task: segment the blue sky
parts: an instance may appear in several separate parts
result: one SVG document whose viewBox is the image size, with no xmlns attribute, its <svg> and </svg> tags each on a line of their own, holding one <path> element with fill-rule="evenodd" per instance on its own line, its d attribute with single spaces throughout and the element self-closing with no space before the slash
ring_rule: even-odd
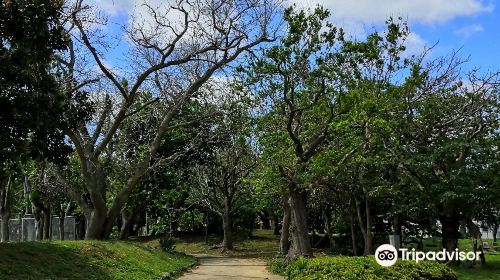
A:
<svg viewBox="0 0 500 280">
<path fill-rule="evenodd" d="M 455 49 L 461 49 L 460 53 L 462 57 L 470 56 L 470 61 L 467 65 L 468 68 L 479 67 L 484 71 L 500 69 L 500 0 L 287 0 L 289 4 L 294 3 L 299 7 L 310 8 L 319 3 L 332 11 L 331 21 L 338 25 L 342 26 L 352 35 L 362 37 L 375 28 L 382 29 L 384 20 L 389 16 L 401 16 L 408 20 L 412 33 L 407 41 L 408 47 L 411 52 L 417 52 L 425 46 L 429 46 L 439 42 L 431 55 L 437 56 L 444 55 Z M 132 14 L 139 15 L 143 12 L 140 6 L 142 1 L 130 0 L 93 0 L 100 9 L 110 17 L 110 22 L 121 23 L 127 22 L 127 17 Z M 116 65 L 120 63 L 117 49 L 108 59 L 110 64 Z M 168 1 L 162 0 L 147 0 L 155 5 Z M 118 25 L 108 27 L 118 35 Z"/>
<path fill-rule="evenodd" d="M 453 49 L 461 48 L 460 53 L 464 56 L 470 55 L 471 62 L 469 64 L 480 67 L 484 70 L 500 69 L 500 7 L 495 7 L 492 11 L 466 17 L 459 17 L 455 19 L 437 26 L 429 26 L 422 24 L 414 24 L 411 29 L 419 35 L 429 44 L 439 42 L 436 48 L 436 54 L 444 54 L 449 52 Z"/>
</svg>

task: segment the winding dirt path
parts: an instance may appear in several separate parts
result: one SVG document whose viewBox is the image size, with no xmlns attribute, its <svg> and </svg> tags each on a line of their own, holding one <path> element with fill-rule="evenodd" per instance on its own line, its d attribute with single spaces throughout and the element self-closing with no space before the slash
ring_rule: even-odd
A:
<svg viewBox="0 0 500 280">
<path fill-rule="evenodd" d="M 271 274 L 266 268 L 266 264 L 262 260 L 245 258 L 227 257 L 200 255 L 194 255 L 199 259 L 200 263 L 197 267 L 186 273 L 178 279 L 181 280 L 207 280 L 232 279 L 251 280 L 258 279 L 281 280 L 285 279 L 283 277 Z"/>
</svg>

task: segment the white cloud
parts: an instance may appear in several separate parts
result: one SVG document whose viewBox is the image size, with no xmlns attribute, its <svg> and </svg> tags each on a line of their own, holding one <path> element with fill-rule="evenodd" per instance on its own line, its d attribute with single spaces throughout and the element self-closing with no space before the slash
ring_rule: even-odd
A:
<svg viewBox="0 0 500 280">
<path fill-rule="evenodd" d="M 404 55 L 408 57 L 412 55 L 417 55 L 421 53 L 428 46 L 427 42 L 416 33 L 410 33 L 407 37 L 405 43 L 406 49 L 404 53 Z"/>
<path fill-rule="evenodd" d="M 329 9 L 332 15 L 330 20 L 337 25 L 343 27 L 347 34 L 361 39 L 371 32 L 372 28 L 376 30 L 383 30 L 382 26 L 387 19 L 391 16 L 394 18 L 401 17 L 409 22 L 410 26 L 416 23 L 431 25 L 436 25 L 444 23 L 460 17 L 474 16 L 479 14 L 493 11 L 494 7 L 491 3 L 486 0 L 376 0 L 311 0 L 307 1 L 301 0 L 286 0 L 289 4 L 294 3 L 300 8 L 313 8 L 319 4 Z M 421 53 L 424 48 L 429 45 L 418 33 L 411 32 L 406 40 L 405 44 L 407 48 L 404 55 L 408 56 Z M 456 33 L 466 37 L 475 32 L 481 31 L 482 27 L 476 25 L 457 30 Z"/>
<path fill-rule="evenodd" d="M 478 24 L 471 24 L 473 25 L 468 25 L 454 31 L 455 34 L 463 37 L 466 38 L 470 37 L 473 33 L 481 32 L 484 30 L 482 25 Z"/>
<path fill-rule="evenodd" d="M 318 3 L 328 8 L 333 14 L 335 21 L 342 20 L 352 21 L 364 24 L 375 24 L 384 21 L 389 16 L 401 16 L 408 19 L 411 23 L 418 22 L 429 24 L 443 23 L 458 17 L 475 15 L 493 10 L 493 5 L 480 0 L 376 0 L 353 0 L 349 1 L 343 0 L 313 0 L 309 1 L 293 0 L 289 0 L 289 2 L 295 3 L 300 7 L 313 7 Z"/>
<path fill-rule="evenodd" d="M 88 4 L 96 7 L 101 11 L 109 15 L 115 15 L 121 12 L 128 14 L 129 14 L 133 11 L 134 7 L 138 1 L 130 0 L 90 0 L 86 2 Z"/>
<path fill-rule="evenodd" d="M 412 23 L 418 22 L 429 24 L 436 24 L 446 22 L 459 17 L 475 15 L 486 12 L 491 12 L 494 8 L 492 2 L 486 3 L 486 0 L 374 0 L 306 0 L 284 0 L 290 4 L 295 3 L 298 7 L 305 8 L 312 8 L 319 4 L 327 8 L 333 13 L 334 22 L 343 22 L 350 26 L 354 23 L 364 25 L 371 25 L 383 22 L 389 16 L 401 16 L 408 19 Z M 128 14 L 137 14 L 144 11 L 142 5 L 144 0 L 88 0 L 87 3 L 96 6 L 102 11 L 110 15 L 115 15 L 121 12 Z M 154 6 L 167 2 L 171 2 L 171 0 L 147 0 Z"/>
</svg>

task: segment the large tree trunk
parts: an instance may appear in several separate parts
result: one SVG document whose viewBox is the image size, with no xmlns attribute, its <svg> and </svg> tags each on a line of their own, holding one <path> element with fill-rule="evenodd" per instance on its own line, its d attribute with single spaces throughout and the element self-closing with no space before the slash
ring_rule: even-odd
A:
<svg viewBox="0 0 500 280">
<path fill-rule="evenodd" d="M 459 232 L 460 222 L 460 214 L 455 208 L 448 204 L 445 204 L 442 212 L 440 216 L 440 220 L 442 228 L 442 246 L 446 251 L 451 252 L 455 251 L 458 245 Z"/>
<path fill-rule="evenodd" d="M 94 209 L 91 213 L 90 218 L 88 218 L 87 226 L 85 235 L 85 239 L 88 240 L 97 240 L 104 239 L 104 230 L 103 232 L 107 219 L 106 212 L 104 212 Z"/>
<path fill-rule="evenodd" d="M 3 242 L 9 241 L 9 225 L 10 213 L 3 213 L 1 214 L 1 218 L 0 231 L 1 237 L 0 241 Z"/>
<path fill-rule="evenodd" d="M 121 213 L 122 222 L 120 230 L 120 234 L 119 238 L 122 240 L 126 240 L 130 235 L 133 230 L 134 223 L 136 222 L 137 215 L 139 214 L 140 210 L 138 210 L 142 207 L 138 207 L 132 211 L 131 212 L 125 209 L 122 210 Z"/>
<path fill-rule="evenodd" d="M 356 236 L 355 223 L 355 219 L 353 214 L 351 210 L 349 215 L 350 221 L 351 239 L 352 247 L 352 251 L 354 256 L 356 256 L 358 255 L 357 246 Z"/>
<path fill-rule="evenodd" d="M 233 250 L 232 230 L 231 211 L 231 203 L 229 199 L 225 197 L 224 205 L 224 209 L 222 217 L 223 223 L 223 238 L 222 247 L 224 251 L 229 251 Z"/>
<path fill-rule="evenodd" d="M 482 240 L 482 236 L 480 228 L 473 222 L 471 218 L 469 218 L 469 217 L 465 219 L 468 230 L 472 236 L 470 237 L 474 239 L 473 246 L 473 251 L 475 252 L 479 252 L 480 254 L 480 260 L 481 264 L 485 264 L 486 262 L 484 255 L 484 250 L 482 244 L 483 244 Z"/>
<path fill-rule="evenodd" d="M 208 211 L 206 211 L 204 212 L 205 228 L 205 236 L 204 240 L 206 245 L 208 245 L 209 238 L 208 240 L 209 234 L 209 215 Z"/>
<path fill-rule="evenodd" d="M 282 224 L 280 240 L 280 252 L 283 256 L 287 254 L 290 247 L 290 229 L 291 215 L 291 211 L 289 201 L 289 197 L 287 196 L 283 198 L 283 208 L 284 210 Z"/>
<path fill-rule="evenodd" d="M 356 211 L 358 220 L 358 224 L 362 234 L 363 238 L 364 250 L 363 255 L 367 256 L 367 250 L 369 245 L 367 243 L 368 239 L 369 239 L 367 235 L 368 235 L 366 226 L 367 224 L 363 218 L 363 212 L 361 208 L 361 201 L 356 197 L 355 196 L 356 207 Z"/>
<path fill-rule="evenodd" d="M 287 257 L 287 261 L 289 262 L 296 259 L 301 256 L 306 257 L 313 257 L 312 249 L 308 233 L 307 218 L 306 193 L 294 187 L 290 192 L 291 196 L 290 203 L 292 218 L 292 228 L 291 232 L 292 240 L 291 246 L 288 252 Z"/>
<path fill-rule="evenodd" d="M 51 216 L 49 208 L 48 211 L 44 211 L 43 216 L 43 239 L 46 240 L 50 240 L 51 238 Z"/>
<path fill-rule="evenodd" d="M 365 238 L 366 238 L 365 242 L 364 255 L 368 255 L 372 253 L 372 242 L 373 238 L 372 231 L 372 224 L 371 226 L 372 221 L 370 203 L 369 197 L 365 190 L 365 205 L 366 225 L 366 234 Z"/>
<path fill-rule="evenodd" d="M 43 240 L 43 225 L 42 212 L 40 208 L 39 208 L 33 203 L 32 205 L 35 222 L 35 236 L 36 240 L 40 241 Z"/>
<path fill-rule="evenodd" d="M 69 215 L 73 208 L 73 205 L 71 201 L 67 203 L 66 207 L 65 209 L 63 204 L 60 205 L 59 210 L 58 217 L 59 215 L 59 238 L 60 240 L 64 240 L 65 238 L 65 218 L 68 214 Z"/>
<path fill-rule="evenodd" d="M 64 211 L 62 215 L 59 215 L 59 239 L 61 240 L 65 240 L 65 214 Z"/>
<path fill-rule="evenodd" d="M 7 178 L 0 178 L 0 215 L 2 220 L 0 226 L 0 235 L 1 233 L 0 240 L 2 242 L 9 241 L 9 222 L 11 214 L 10 203 L 10 187 L 11 183 L 10 180 L 10 176 Z"/>
<path fill-rule="evenodd" d="M 363 236 L 364 245 L 364 249 L 363 256 L 369 255 L 372 251 L 372 241 L 373 237 L 372 236 L 371 215 L 371 211 L 370 207 L 369 198 L 365 190 L 365 194 L 364 213 L 364 220 L 363 217 L 361 202 L 357 197 L 355 197 L 357 217 L 358 217 L 358 223 Z"/>
<path fill-rule="evenodd" d="M 90 175 L 85 180 L 92 204 L 90 213 L 86 212 L 87 218 L 87 225 L 85 239 L 89 240 L 96 239 L 98 240 L 106 238 L 107 230 L 107 223 L 111 223 L 108 236 L 110 234 L 115 221 L 116 217 L 108 217 L 108 208 L 106 204 L 106 187 L 105 173 L 98 159 L 93 159 L 92 161 L 88 161 L 88 166 L 92 166 Z"/>
</svg>

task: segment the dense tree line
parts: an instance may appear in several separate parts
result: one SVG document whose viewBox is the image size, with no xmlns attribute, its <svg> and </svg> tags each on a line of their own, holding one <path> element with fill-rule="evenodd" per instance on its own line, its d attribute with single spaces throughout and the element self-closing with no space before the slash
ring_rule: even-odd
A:
<svg viewBox="0 0 500 280">
<path fill-rule="evenodd" d="M 498 186 L 499 160 L 499 72 L 463 71 L 466 62 L 457 53 L 435 58 L 429 48 L 418 54 L 408 54 L 404 43 L 410 31 L 403 20 L 388 18 L 385 29 L 358 40 L 328 22 L 330 12 L 320 7 L 310 11 L 285 8 L 271 1 L 177 1 L 169 7 L 144 5 L 149 15 L 131 20 L 124 28 L 131 57 L 124 71 L 106 65 L 105 58 L 109 42 L 104 42 L 107 21 L 83 1 L 1 1 L 0 105 L 1 139 L 0 161 L 2 240 L 8 239 L 8 219 L 12 213 L 35 214 L 39 239 L 50 238 L 51 215 L 79 217 L 79 237 L 88 239 L 127 238 L 133 235 L 193 232 L 221 232 L 222 250 L 233 250 L 233 233 L 240 231 L 251 233 L 259 220 L 263 228 L 272 228 L 281 236 L 280 251 L 289 260 L 312 255 L 312 248 L 326 244 L 332 252 L 356 255 L 373 254 L 375 245 L 387 242 L 388 234 L 403 236 L 403 243 L 429 236 L 441 236 L 443 249 L 454 250 L 461 235 L 480 239 L 480 225 L 498 231 L 500 194 Z"/>
</svg>

